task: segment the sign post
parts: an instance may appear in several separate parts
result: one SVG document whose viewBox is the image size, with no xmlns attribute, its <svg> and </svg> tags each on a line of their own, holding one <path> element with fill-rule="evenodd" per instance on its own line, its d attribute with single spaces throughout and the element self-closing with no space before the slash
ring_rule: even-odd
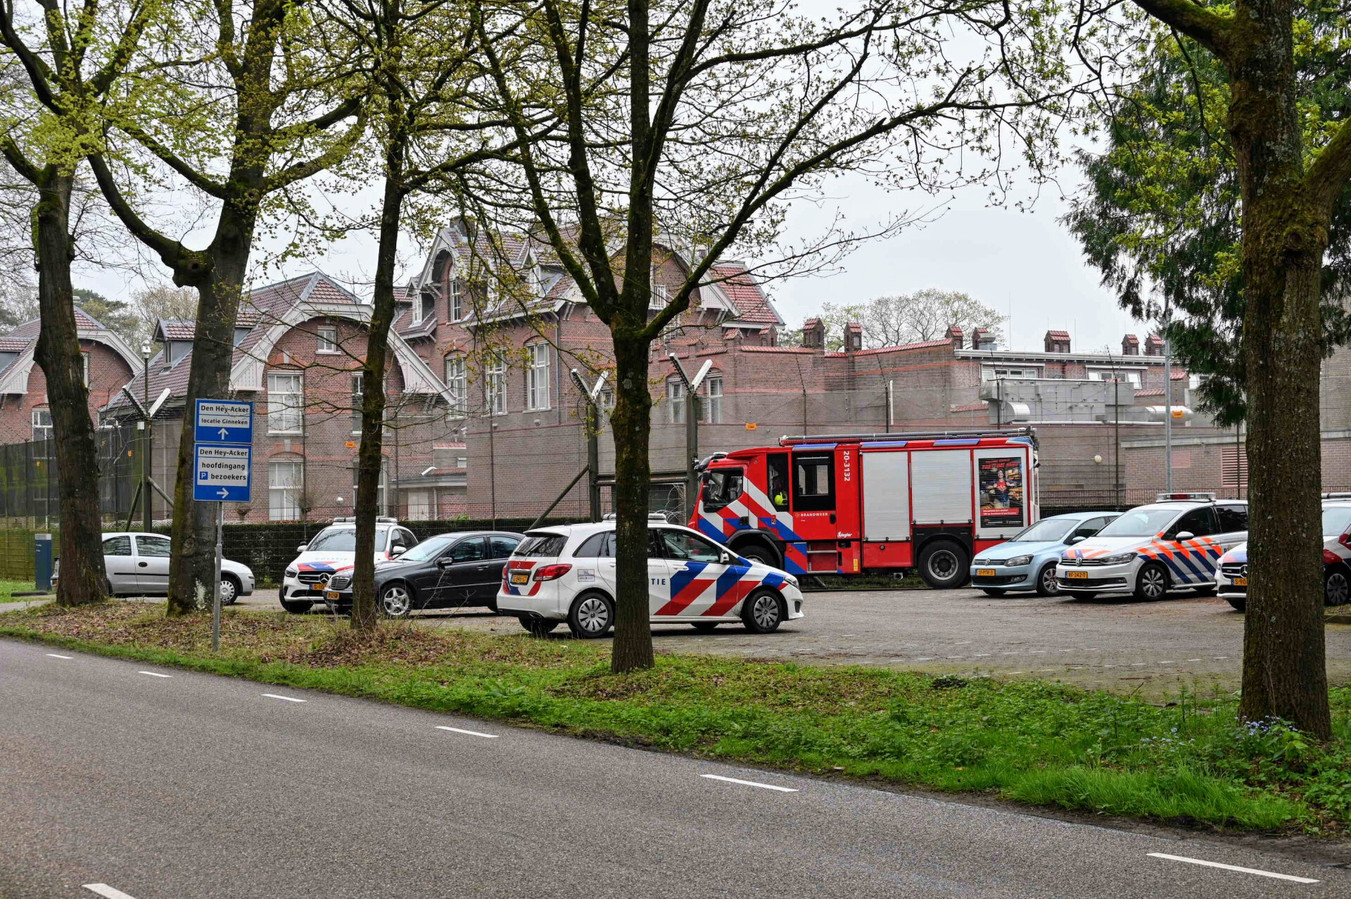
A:
<svg viewBox="0 0 1351 899">
<path fill-rule="evenodd" d="M 212 639 L 213 651 L 219 651 L 221 607 L 220 580 L 223 546 L 224 503 L 229 502 L 250 502 L 251 486 L 253 427 L 253 405 L 249 402 L 227 400 L 197 399 L 194 427 L 194 467 L 193 500 L 216 503 L 216 537 L 213 576 Z"/>
</svg>

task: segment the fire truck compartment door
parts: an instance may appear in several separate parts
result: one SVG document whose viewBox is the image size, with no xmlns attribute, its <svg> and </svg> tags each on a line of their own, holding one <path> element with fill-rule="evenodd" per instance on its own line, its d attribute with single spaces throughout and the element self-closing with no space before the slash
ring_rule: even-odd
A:
<svg viewBox="0 0 1351 899">
<path fill-rule="evenodd" d="M 910 452 L 912 484 L 913 521 L 916 525 L 935 524 L 972 523 L 973 517 L 972 470 L 970 450 L 931 450 Z"/>
<path fill-rule="evenodd" d="M 909 452 L 862 452 L 864 525 L 864 539 L 870 541 L 905 541 L 910 537 Z"/>
</svg>

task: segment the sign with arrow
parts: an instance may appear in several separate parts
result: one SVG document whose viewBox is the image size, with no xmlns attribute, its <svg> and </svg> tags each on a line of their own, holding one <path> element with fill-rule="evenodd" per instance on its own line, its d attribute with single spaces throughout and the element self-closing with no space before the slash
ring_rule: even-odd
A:
<svg viewBox="0 0 1351 899">
<path fill-rule="evenodd" d="M 235 502 L 249 502 L 251 497 L 251 446 L 196 445 L 195 449 L 194 492 L 193 497 L 195 501 Z"/>
<path fill-rule="evenodd" d="M 253 416 L 252 403 L 240 401 L 197 399 L 196 404 L 194 442 L 198 444 L 252 444 Z"/>
</svg>

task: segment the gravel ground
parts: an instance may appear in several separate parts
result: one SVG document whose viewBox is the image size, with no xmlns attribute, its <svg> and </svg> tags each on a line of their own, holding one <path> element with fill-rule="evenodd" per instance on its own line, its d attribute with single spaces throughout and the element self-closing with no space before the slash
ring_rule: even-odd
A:
<svg viewBox="0 0 1351 899">
<path fill-rule="evenodd" d="M 788 623 L 775 635 L 754 635 L 728 624 L 705 636 L 685 626 L 658 626 L 653 630 L 658 651 L 781 659 L 813 664 L 876 665 L 937 672 L 978 673 L 1055 679 L 1083 686 L 1156 695 L 1186 687 L 1204 694 L 1239 689 L 1244 617 L 1222 600 L 1180 594 L 1154 603 L 1100 599 L 1088 601 L 1034 596 L 991 598 L 976 590 L 902 590 L 807 593 L 804 620 Z M 427 611 L 416 616 L 424 625 L 503 634 L 522 633 L 517 621 L 478 609 Z M 1327 642 L 1329 679 L 1334 684 L 1351 682 L 1351 605 L 1328 610 Z M 240 601 L 242 608 L 279 609 L 275 591 L 261 591 Z M 562 628 L 551 638 L 567 639 Z"/>
</svg>

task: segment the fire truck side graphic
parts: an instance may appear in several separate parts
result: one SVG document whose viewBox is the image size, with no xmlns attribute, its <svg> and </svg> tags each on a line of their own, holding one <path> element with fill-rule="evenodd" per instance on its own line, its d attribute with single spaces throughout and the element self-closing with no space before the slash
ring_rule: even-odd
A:
<svg viewBox="0 0 1351 899">
<path fill-rule="evenodd" d="M 973 554 L 1003 541 L 1038 519 L 1036 440 L 1031 428 L 998 431 L 784 437 L 778 445 L 715 454 L 702 462 L 701 491 L 690 526 L 750 559 L 782 568 L 793 574 L 859 574 L 915 569 L 931 587 L 957 587 L 966 582 Z"/>
</svg>

